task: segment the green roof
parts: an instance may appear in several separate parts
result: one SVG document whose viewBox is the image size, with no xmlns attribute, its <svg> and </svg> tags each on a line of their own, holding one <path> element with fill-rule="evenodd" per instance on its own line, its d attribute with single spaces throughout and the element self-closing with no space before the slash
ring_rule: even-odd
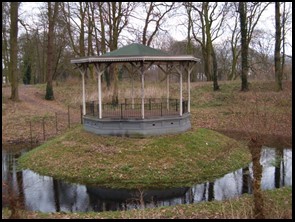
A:
<svg viewBox="0 0 295 222">
<path fill-rule="evenodd" d="M 102 55 L 99 57 L 103 57 L 130 56 L 165 56 L 169 55 L 168 53 L 152 48 L 141 44 L 135 43 L 133 43 L 131 44 L 118 49 Z"/>
</svg>

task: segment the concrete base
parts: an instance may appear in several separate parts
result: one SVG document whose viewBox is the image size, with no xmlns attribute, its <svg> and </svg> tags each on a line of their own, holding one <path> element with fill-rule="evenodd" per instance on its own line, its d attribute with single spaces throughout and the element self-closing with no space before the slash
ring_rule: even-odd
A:
<svg viewBox="0 0 295 222">
<path fill-rule="evenodd" d="M 135 137 L 143 137 L 159 135 L 172 134 L 180 133 L 186 131 L 191 128 L 190 117 L 190 113 L 186 113 L 181 116 L 162 117 L 150 119 L 138 120 L 132 119 L 128 120 L 124 120 L 100 119 L 90 116 L 84 116 L 84 130 L 100 135 L 120 136 Z"/>
</svg>

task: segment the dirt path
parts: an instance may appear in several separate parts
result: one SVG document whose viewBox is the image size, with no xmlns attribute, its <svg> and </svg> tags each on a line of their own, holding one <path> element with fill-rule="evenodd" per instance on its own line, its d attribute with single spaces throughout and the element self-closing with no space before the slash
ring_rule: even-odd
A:
<svg viewBox="0 0 295 222">
<path fill-rule="evenodd" d="M 45 92 L 42 92 L 41 89 L 37 89 L 34 87 L 30 85 L 20 85 L 19 88 L 20 106 L 26 106 L 30 111 L 34 113 L 34 111 L 38 110 L 38 113 L 49 112 L 47 111 L 54 112 L 58 112 L 65 113 L 67 112 L 67 108 L 62 104 L 55 100 L 53 101 L 48 101 L 44 99 L 45 95 Z M 6 88 L 2 88 L 2 94 L 6 97 L 4 98 L 9 98 L 10 94 L 10 87 L 4 87 Z"/>
</svg>

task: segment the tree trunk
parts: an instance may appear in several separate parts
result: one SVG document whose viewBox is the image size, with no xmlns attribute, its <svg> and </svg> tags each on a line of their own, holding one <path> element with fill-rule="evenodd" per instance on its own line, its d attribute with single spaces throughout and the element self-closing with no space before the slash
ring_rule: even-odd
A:
<svg viewBox="0 0 295 222">
<path fill-rule="evenodd" d="M 218 83 L 217 77 L 218 71 L 217 60 L 215 52 L 213 48 L 213 46 L 210 47 L 212 47 L 212 51 L 213 65 L 213 90 L 216 91 L 220 90 Z"/>
<path fill-rule="evenodd" d="M 94 19 L 92 15 L 92 3 L 90 2 L 88 3 L 87 1 L 86 6 L 87 4 L 88 21 L 88 49 L 87 56 L 93 56 L 94 54 L 92 40 L 92 35 L 94 27 L 93 23 Z"/>
<path fill-rule="evenodd" d="M 228 80 L 235 80 L 237 76 L 236 68 L 237 66 L 238 58 L 236 50 L 236 48 L 232 49 L 232 58 L 233 56 L 232 61 L 231 68 L 231 72 L 228 78 Z"/>
<path fill-rule="evenodd" d="M 120 13 L 122 13 L 121 8 L 122 2 L 118 2 L 118 6 L 116 2 L 112 2 L 111 5 L 111 18 L 112 24 L 110 27 L 111 30 L 112 28 L 112 35 L 110 35 L 110 50 L 112 51 L 118 49 L 119 26 L 121 17 Z M 116 66 L 115 63 L 113 68 L 114 69 L 110 69 L 110 73 L 111 81 L 113 81 L 113 88 L 112 103 L 114 104 L 118 104 L 118 79 L 117 64 Z M 116 13 L 117 11 L 117 15 Z"/>
<path fill-rule="evenodd" d="M 51 2 L 48 2 L 48 18 L 49 22 L 48 31 L 48 35 L 47 54 L 47 76 L 46 81 L 47 79 L 46 92 L 45 99 L 48 100 L 54 100 L 53 87 L 52 80 L 53 82 L 53 49 L 54 43 L 53 45 L 54 31 L 54 26 L 56 19 L 58 11 L 58 4 L 60 3 L 56 2 L 54 4 L 54 10 L 52 14 Z"/>
<path fill-rule="evenodd" d="M 288 79 L 286 74 L 285 73 L 285 55 L 286 57 L 285 52 L 285 39 L 286 35 L 285 31 L 286 21 L 286 7 L 285 9 L 286 2 L 283 2 L 283 7 L 282 24 L 282 52 L 283 52 L 281 65 L 281 69 L 282 79 L 284 75 L 285 80 L 287 80 Z"/>
<path fill-rule="evenodd" d="M 5 8 L 8 7 L 8 2 L 2 2 L 2 60 L 3 62 L 1 63 L 2 71 L 2 81 L 3 85 L 5 82 L 6 84 L 10 82 L 9 65 L 9 55 L 8 44 L 7 35 L 6 24 L 8 19 L 6 14 L 5 12 Z"/>
<path fill-rule="evenodd" d="M 204 2 L 202 8 L 203 6 L 203 11 L 204 15 L 205 27 L 203 28 L 203 32 L 204 30 L 206 34 L 206 66 L 205 75 L 207 75 L 207 81 L 211 81 L 213 79 L 212 70 L 212 55 L 213 51 L 211 35 L 211 23 L 209 20 L 209 2 Z"/>
<path fill-rule="evenodd" d="M 241 39 L 241 49 L 242 71 L 241 78 L 242 82 L 241 87 L 241 91 L 248 91 L 248 82 L 247 77 L 249 68 L 248 67 L 248 50 L 247 31 L 247 12 L 246 7 L 245 9 L 246 3 L 244 2 L 239 2 L 239 9 L 240 19 Z"/>
<path fill-rule="evenodd" d="M 105 27 L 103 15 L 103 2 L 98 2 L 99 18 L 101 26 L 100 37 L 101 35 L 100 40 L 101 46 L 100 51 L 101 49 L 101 54 L 105 54 L 106 52 L 106 38 Z M 108 90 L 110 88 L 111 84 L 110 79 L 109 72 L 106 70 L 103 75 L 104 75 Z"/>
<path fill-rule="evenodd" d="M 212 81 L 212 75 L 211 71 L 212 65 L 212 58 L 211 49 L 207 47 L 206 48 L 206 52 L 205 54 L 206 56 L 204 60 L 204 67 L 205 65 L 204 69 L 205 67 L 204 71 L 207 78 L 207 81 Z"/>
<path fill-rule="evenodd" d="M 80 26 L 81 28 L 79 40 L 79 44 L 80 48 L 79 50 L 80 52 L 80 56 L 83 57 L 85 56 L 85 45 L 84 43 L 85 39 L 84 35 L 85 29 L 84 31 L 85 17 L 85 9 L 83 9 L 83 2 L 78 3 L 80 4 L 80 14 L 81 18 L 80 22 L 81 26 Z"/>
<path fill-rule="evenodd" d="M 18 48 L 17 44 L 18 26 L 18 2 L 11 2 L 11 7 L 10 12 L 11 20 L 10 39 L 10 62 L 9 69 L 10 67 L 11 85 L 11 100 L 15 101 L 19 101 L 18 86 L 18 82 L 17 63 L 17 54 Z"/>
<path fill-rule="evenodd" d="M 279 2 L 275 2 L 275 22 L 276 26 L 275 45 L 275 57 L 274 61 L 275 65 L 275 75 L 276 89 L 277 91 L 281 91 L 282 89 L 282 75 L 281 58 L 280 54 L 281 44 L 281 32 L 280 13 L 280 4 Z"/>
</svg>

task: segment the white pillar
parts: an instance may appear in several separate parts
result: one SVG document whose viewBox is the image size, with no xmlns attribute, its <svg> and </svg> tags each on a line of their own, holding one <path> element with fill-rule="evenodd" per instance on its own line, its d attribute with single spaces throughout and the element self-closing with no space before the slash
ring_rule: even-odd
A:
<svg viewBox="0 0 295 222">
<path fill-rule="evenodd" d="M 97 100 L 98 105 L 99 105 L 100 97 L 100 90 L 99 75 L 99 70 L 96 63 L 95 65 L 94 63 L 94 67 L 97 75 L 97 97 L 98 95 Z M 96 108 L 95 106 L 94 110 Z M 100 111 L 100 108 L 99 109 Z"/>
<path fill-rule="evenodd" d="M 98 72 L 98 96 L 99 112 L 99 119 L 103 118 L 102 117 L 102 97 L 101 82 L 101 77 L 102 73 L 100 72 Z"/>
<path fill-rule="evenodd" d="M 144 65 L 142 62 L 141 66 L 142 64 L 141 77 L 141 114 L 143 120 L 144 118 L 144 96 L 145 98 L 144 89 Z"/>
<path fill-rule="evenodd" d="M 101 77 L 104 71 L 99 69 L 99 68 L 98 64 L 94 64 L 95 70 L 97 74 L 98 82 L 97 81 L 98 86 L 97 84 L 98 95 L 97 93 L 98 97 L 98 110 L 99 108 L 98 114 L 98 118 L 101 119 L 102 117 L 102 92 L 101 81 Z"/>
<path fill-rule="evenodd" d="M 179 79 L 180 83 L 180 106 L 179 113 L 180 111 L 180 116 L 182 116 L 182 109 L 183 111 L 182 102 L 182 72 L 181 72 L 179 73 L 180 77 L 180 81 Z M 182 71 L 182 69 L 180 70 Z"/>
<path fill-rule="evenodd" d="M 169 88 L 170 86 L 169 85 L 170 81 L 169 83 L 170 79 L 169 81 L 170 76 L 168 73 L 167 76 L 166 88 L 167 92 L 167 109 L 169 112 L 169 97 L 170 97 L 169 92 Z"/>
<path fill-rule="evenodd" d="M 190 78 L 191 70 L 188 70 L 188 90 L 187 88 L 188 92 L 188 113 L 190 113 L 190 99 L 191 101 L 190 94 Z"/>
<path fill-rule="evenodd" d="M 132 92 L 131 90 L 132 96 L 132 109 L 134 109 L 134 77 L 132 73 Z"/>
<path fill-rule="evenodd" d="M 83 111 L 83 115 L 87 114 L 86 113 L 86 103 L 85 88 L 85 81 L 84 76 L 86 72 L 87 74 L 87 67 L 84 72 L 84 70 L 83 69 L 82 76 L 82 101 Z"/>
</svg>

